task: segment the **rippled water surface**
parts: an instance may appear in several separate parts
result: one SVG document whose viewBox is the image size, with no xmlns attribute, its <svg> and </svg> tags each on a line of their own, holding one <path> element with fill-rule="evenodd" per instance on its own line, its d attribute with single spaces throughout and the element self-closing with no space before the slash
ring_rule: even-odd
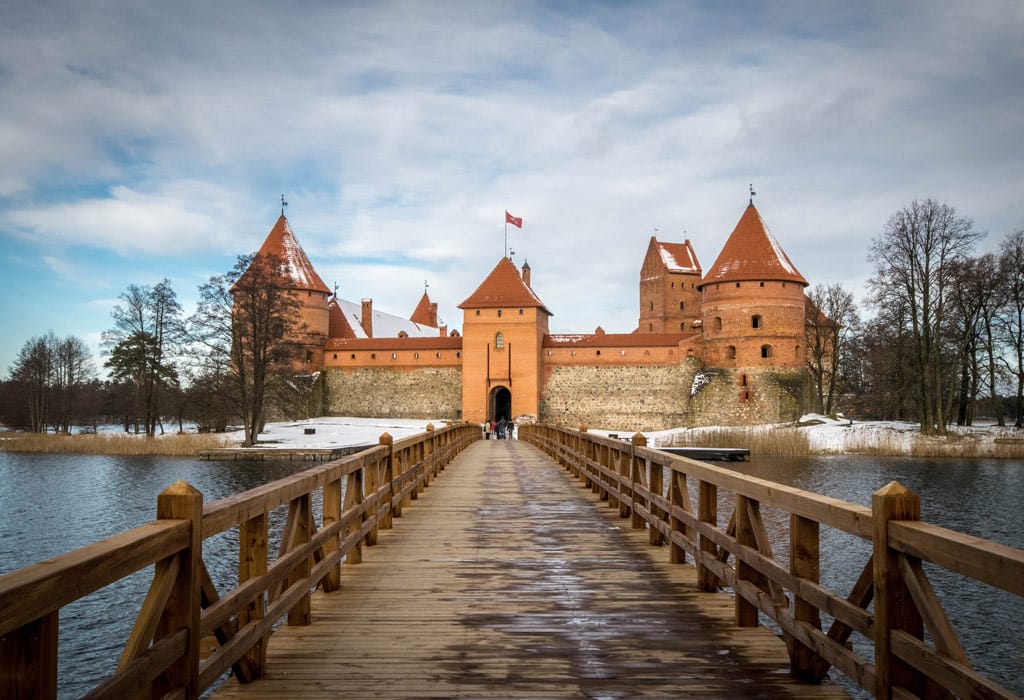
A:
<svg viewBox="0 0 1024 700">
<path fill-rule="evenodd" d="M 0 574 L 100 540 L 154 519 L 157 493 L 182 478 L 203 492 L 207 503 L 310 467 L 310 462 L 207 462 L 180 458 L 43 455 L 0 454 Z M 727 465 L 740 471 L 862 505 L 870 505 L 871 492 L 896 479 L 920 495 L 924 520 L 1019 548 L 1024 548 L 1024 462 L 987 460 L 968 461 L 826 456 L 808 458 L 762 459 Z M 77 697 L 111 673 L 153 573 L 146 570 L 61 610 L 60 697 Z M 1024 640 L 1018 631 L 1024 608 L 1022 600 L 929 568 L 929 574 L 975 666 L 1024 695 Z M 871 551 L 867 543 L 826 528 L 822 531 L 822 584 L 846 594 Z M 219 589 L 224 590 L 236 584 L 237 536 L 231 531 L 205 542 L 205 560 Z M 766 508 L 763 514 L 768 528 L 785 534 L 789 517 Z M 271 551 L 275 551 L 284 513 L 278 512 L 271 516 Z M 774 554 L 785 561 L 787 548 L 781 545 Z"/>
</svg>

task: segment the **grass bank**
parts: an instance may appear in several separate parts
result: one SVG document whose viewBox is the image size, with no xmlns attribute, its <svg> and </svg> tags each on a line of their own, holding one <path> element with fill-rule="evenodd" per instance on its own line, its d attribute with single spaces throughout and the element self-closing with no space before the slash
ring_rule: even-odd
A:
<svg viewBox="0 0 1024 700">
<path fill-rule="evenodd" d="M 174 433 L 152 438 L 126 434 L 64 435 L 4 432 L 0 434 L 0 450 L 11 452 L 33 453 L 80 454 L 98 454 L 132 456 L 153 455 L 193 457 L 198 451 L 225 447 L 228 437 L 221 434 Z"/>
</svg>

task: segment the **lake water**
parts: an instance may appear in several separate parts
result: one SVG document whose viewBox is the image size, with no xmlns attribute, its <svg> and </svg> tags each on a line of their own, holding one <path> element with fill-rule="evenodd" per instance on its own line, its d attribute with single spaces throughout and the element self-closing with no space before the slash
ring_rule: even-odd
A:
<svg viewBox="0 0 1024 700">
<path fill-rule="evenodd" d="M 203 492 L 207 503 L 310 467 L 310 462 L 210 462 L 179 458 L 46 455 L 23 455 L 0 452 L 0 574 L 97 541 L 154 519 L 157 494 L 177 479 L 184 479 Z M 1024 461 L 900 459 L 844 456 L 825 456 L 806 458 L 755 459 L 750 462 L 727 464 L 729 468 L 867 506 L 873 491 L 896 479 L 920 495 L 924 520 L 1019 548 L 1024 547 Z M 153 573 L 148 569 L 61 610 L 60 697 L 78 697 L 112 672 Z M 929 574 L 975 666 L 1020 694 L 1024 694 L 1024 640 L 1019 633 L 1019 621 L 1024 619 L 1024 600 L 929 569 Z M 846 594 L 864 564 L 871 546 L 844 534 L 822 529 L 822 584 Z M 225 590 L 236 584 L 237 536 L 231 531 L 205 542 L 206 560 L 218 589 Z M 765 508 L 763 515 L 770 530 L 785 533 L 788 517 Z M 271 516 L 271 551 L 276 549 L 284 512 Z M 785 547 L 779 545 L 776 556 L 785 561 Z M 859 651 L 864 645 L 853 637 Z"/>
</svg>

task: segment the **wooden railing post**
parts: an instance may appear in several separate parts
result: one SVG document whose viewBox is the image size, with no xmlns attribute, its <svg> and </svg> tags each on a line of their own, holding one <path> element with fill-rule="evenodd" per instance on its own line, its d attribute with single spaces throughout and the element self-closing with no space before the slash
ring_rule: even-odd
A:
<svg viewBox="0 0 1024 700">
<path fill-rule="evenodd" d="M 680 509 L 685 510 L 686 497 L 687 499 L 685 475 L 672 469 L 670 473 L 669 496 L 671 510 Z M 673 541 L 670 545 L 670 562 L 674 564 L 685 564 L 685 550 Z M 670 514 L 669 520 L 671 532 L 685 535 L 686 531 L 685 523 L 674 514 Z"/>
<path fill-rule="evenodd" d="M 636 492 L 638 484 L 648 485 L 646 472 L 640 467 L 641 461 L 636 455 L 636 448 L 647 446 L 646 436 L 638 432 L 632 436 L 631 441 L 632 448 L 629 461 L 629 469 L 631 484 L 631 498 L 630 503 L 631 523 L 632 529 L 644 529 L 645 521 L 637 512 L 636 507 L 637 497 Z M 650 511 L 650 502 L 646 500 L 643 504 Z M 657 532 L 652 526 L 651 531 Z"/>
<path fill-rule="evenodd" d="M 328 483 L 323 487 L 322 525 L 326 528 L 340 520 L 342 491 L 341 477 Z M 339 562 L 328 571 L 325 578 L 324 587 L 325 591 L 337 590 L 340 582 L 340 559 Z M 339 536 L 335 534 L 327 539 L 324 544 L 324 557 L 332 556 L 339 548 Z"/>
<path fill-rule="evenodd" d="M 923 635 L 923 622 L 899 570 L 899 554 L 888 546 L 888 524 L 894 520 L 920 520 L 920 500 L 918 496 L 894 480 L 872 495 L 874 605 L 875 609 L 875 647 L 876 697 L 886 700 L 892 697 L 894 688 L 905 688 L 921 697 L 924 689 L 924 678 L 892 653 L 891 633 L 896 630 L 904 631 L 920 639 Z"/>
<path fill-rule="evenodd" d="M 386 473 L 391 460 L 393 440 L 389 434 L 385 432 L 379 438 L 379 444 L 389 446 L 387 455 L 381 461 L 372 463 L 365 468 L 364 483 L 364 497 L 373 499 L 367 509 L 367 518 L 372 522 L 371 527 L 365 539 L 367 546 L 376 545 L 378 538 L 378 532 L 380 524 L 377 519 L 379 510 L 381 506 L 379 492 L 382 478 Z"/>
<path fill-rule="evenodd" d="M 264 512 L 242 523 L 239 528 L 239 550 L 238 577 L 240 585 L 252 579 L 266 575 L 268 567 L 268 520 Z M 245 608 L 240 611 L 238 621 L 240 629 L 247 624 L 265 617 L 267 591 L 264 591 L 255 598 L 249 601 Z M 266 660 L 266 644 L 268 637 L 261 637 L 246 653 L 246 658 L 256 679 L 262 677 Z"/>
<path fill-rule="evenodd" d="M 361 505 L 363 501 L 364 484 L 364 474 L 370 467 L 366 465 L 349 473 L 345 488 L 343 512 L 347 512 L 352 509 Z M 363 543 L 361 537 L 354 543 L 346 554 L 346 564 L 360 564 L 362 560 L 362 551 Z M 362 524 L 366 519 L 365 512 L 360 519 L 351 519 L 343 528 L 342 537 L 343 541 L 347 541 L 353 534 L 361 530 Z"/>
<path fill-rule="evenodd" d="M 648 484 L 648 490 L 653 495 L 664 497 L 664 466 L 660 463 L 653 460 L 647 460 Z M 654 527 L 649 528 L 649 544 L 657 546 L 664 545 L 666 540 L 662 532 Z M 663 521 L 667 520 L 667 513 L 662 509 L 656 506 L 653 499 L 648 505 L 652 518 Z"/>
<path fill-rule="evenodd" d="M 202 564 L 203 522 L 203 495 L 185 481 L 177 481 L 160 494 L 157 499 L 157 520 L 188 520 L 191 526 L 188 548 L 178 554 L 180 564 L 164 612 L 157 626 L 154 639 L 162 639 L 183 628 L 188 629 L 188 641 L 184 654 L 169 667 L 153 684 L 154 697 L 160 697 L 168 693 L 182 691 L 185 699 L 199 698 L 199 660 L 201 607 L 200 594 L 200 568 Z"/>
<path fill-rule="evenodd" d="M 717 485 L 701 480 L 698 483 L 698 517 L 701 522 L 713 528 L 717 528 Z M 712 570 L 699 560 L 697 566 L 698 587 L 703 591 L 712 592 L 717 589 L 718 580 Z M 702 533 L 699 538 L 699 547 L 703 556 L 714 558 L 718 556 L 718 548 L 712 539 Z"/>
<path fill-rule="evenodd" d="M 289 551 L 302 547 L 310 541 L 313 529 L 311 495 L 306 493 L 292 500 L 289 505 L 289 522 L 292 526 L 291 538 L 289 536 Z M 308 626 L 311 622 L 311 598 L 308 590 L 288 612 L 288 626 Z M 287 577 L 287 588 L 300 581 L 309 577 L 311 573 L 311 556 L 302 559 Z M 289 534 L 287 525 L 285 533 Z"/>
<path fill-rule="evenodd" d="M 588 430 L 587 425 L 581 425 L 579 429 L 580 433 L 581 446 L 580 455 L 580 467 L 582 474 L 585 487 L 589 488 L 593 491 L 596 492 L 588 462 L 588 460 L 596 458 L 596 448 L 593 442 L 587 439 L 586 434 Z"/>
<path fill-rule="evenodd" d="M 389 434 L 385 433 L 379 437 L 379 444 L 388 445 L 388 452 L 384 461 L 383 480 L 388 486 L 386 497 L 386 502 L 387 508 L 381 519 L 380 525 L 381 529 L 393 529 L 393 517 L 401 517 L 401 506 L 395 504 L 395 478 L 391 447 L 393 443 Z M 389 441 L 385 442 L 385 435 Z"/>
<path fill-rule="evenodd" d="M 790 572 L 797 577 L 818 584 L 820 577 L 820 523 L 792 513 L 790 519 Z M 817 681 L 819 677 L 816 672 L 818 657 L 810 648 L 794 639 L 791 656 L 791 672 L 796 676 L 809 681 Z M 818 608 L 794 593 L 794 619 L 799 622 L 804 622 L 820 630 L 821 626 Z"/>
<path fill-rule="evenodd" d="M 424 486 L 429 486 L 431 479 L 437 475 L 438 469 L 434 454 L 433 444 L 437 437 L 435 433 L 435 429 L 432 423 L 427 423 L 426 430 L 428 435 L 426 440 L 421 444 L 421 459 L 423 463 L 424 473 Z M 442 456 L 444 456 L 444 450 L 442 450 Z M 446 434 L 444 437 L 450 437 Z"/>
<path fill-rule="evenodd" d="M 42 700 L 51 700 L 57 698 L 58 640 L 58 612 L 54 611 L 0 637 L 0 698 L 38 698 Z"/>
<path fill-rule="evenodd" d="M 742 627 L 755 627 L 759 625 L 758 606 L 746 600 L 740 592 L 740 583 L 753 581 L 757 578 L 758 572 L 748 564 L 744 563 L 737 555 L 735 568 L 737 581 L 735 597 L 735 625 Z M 744 545 L 753 549 L 757 549 L 756 538 L 750 516 L 751 499 L 737 493 L 736 498 L 735 514 L 736 532 L 735 538 L 738 545 Z"/>
</svg>

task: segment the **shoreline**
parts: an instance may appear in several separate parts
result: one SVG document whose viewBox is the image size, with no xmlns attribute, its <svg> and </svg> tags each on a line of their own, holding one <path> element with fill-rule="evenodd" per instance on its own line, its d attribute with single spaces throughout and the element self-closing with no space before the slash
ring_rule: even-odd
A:
<svg viewBox="0 0 1024 700">
<path fill-rule="evenodd" d="M 651 447 L 729 447 L 750 449 L 753 456 L 793 457 L 839 455 L 977 459 L 1024 459 L 1024 430 L 986 425 L 968 427 L 950 426 L 948 436 L 921 436 L 919 424 L 884 421 L 854 421 L 808 415 L 793 423 L 746 426 L 720 426 L 642 431 Z M 34 434 L 15 431 L 0 432 L 0 451 L 45 454 L 86 454 L 199 457 L 199 452 L 240 447 L 240 431 L 221 433 L 170 432 L 153 438 L 117 431 L 83 435 Z M 269 423 L 256 448 L 262 451 L 283 450 L 335 449 L 376 443 L 383 432 L 397 439 L 422 432 L 428 424 L 445 425 L 443 420 L 340 417 L 325 417 L 312 419 Z M 628 437 L 633 431 L 594 428 L 590 433 Z"/>
</svg>

